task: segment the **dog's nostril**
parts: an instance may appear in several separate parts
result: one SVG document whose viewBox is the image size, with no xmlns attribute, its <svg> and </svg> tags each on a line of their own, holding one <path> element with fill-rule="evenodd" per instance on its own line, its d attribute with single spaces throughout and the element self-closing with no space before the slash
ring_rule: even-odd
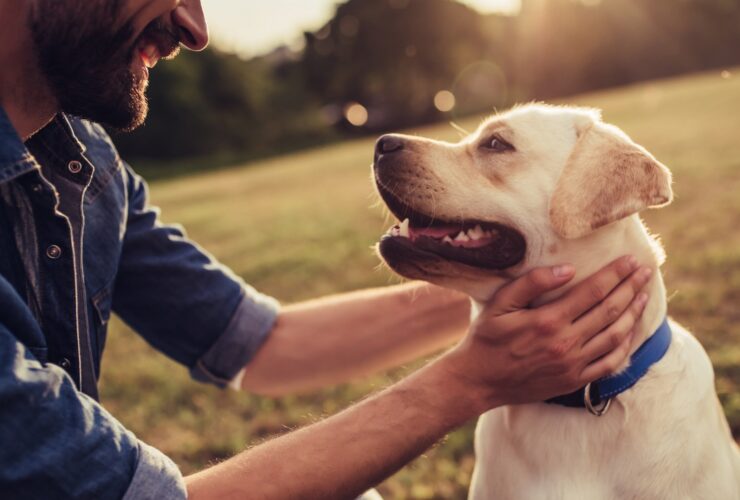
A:
<svg viewBox="0 0 740 500">
<path fill-rule="evenodd" d="M 399 151 L 403 149 L 403 141 L 399 138 L 395 136 L 382 136 L 378 141 L 376 147 L 376 154 L 388 154 L 393 153 Z"/>
</svg>

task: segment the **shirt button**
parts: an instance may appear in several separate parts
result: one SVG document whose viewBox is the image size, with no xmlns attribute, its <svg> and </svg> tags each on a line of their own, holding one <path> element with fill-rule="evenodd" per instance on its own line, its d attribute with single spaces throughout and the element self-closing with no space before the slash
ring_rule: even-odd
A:
<svg viewBox="0 0 740 500">
<path fill-rule="evenodd" d="M 61 257 L 62 251 L 60 247 L 56 245 L 51 245 L 47 248 L 46 253 L 47 257 L 53 260 L 59 259 Z"/>
<path fill-rule="evenodd" d="M 42 189 L 43 189 L 41 184 L 34 184 L 31 188 L 34 193 L 41 193 Z"/>
<path fill-rule="evenodd" d="M 65 370 L 69 370 L 71 367 L 71 363 L 69 359 L 65 358 L 64 358 L 59 362 L 59 366 Z"/>
<path fill-rule="evenodd" d="M 68 169 L 71 173 L 75 174 L 79 173 L 82 169 L 82 165 L 80 161 L 74 160 L 73 160 L 68 163 Z"/>
</svg>

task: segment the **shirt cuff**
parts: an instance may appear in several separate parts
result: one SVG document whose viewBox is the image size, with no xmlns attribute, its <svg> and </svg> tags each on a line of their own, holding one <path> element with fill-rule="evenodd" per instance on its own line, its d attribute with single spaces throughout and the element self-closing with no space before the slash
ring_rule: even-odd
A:
<svg viewBox="0 0 740 500">
<path fill-rule="evenodd" d="M 198 381 L 214 384 L 222 388 L 226 387 L 250 361 L 262 345 L 273 328 L 279 312 L 279 303 L 273 298 L 260 294 L 250 287 L 247 287 L 244 295 L 225 331 L 214 344 L 197 362 L 191 370 L 191 376 Z"/>
<path fill-rule="evenodd" d="M 161 452 L 143 442 L 139 441 L 139 457 L 133 478 L 122 500 L 187 500 L 187 493 L 183 477 L 176 464 Z"/>
</svg>

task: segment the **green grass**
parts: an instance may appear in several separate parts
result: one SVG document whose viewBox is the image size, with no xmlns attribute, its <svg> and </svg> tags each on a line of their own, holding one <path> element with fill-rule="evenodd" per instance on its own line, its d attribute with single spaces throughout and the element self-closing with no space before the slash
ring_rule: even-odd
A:
<svg viewBox="0 0 740 500">
<path fill-rule="evenodd" d="M 184 224 L 192 237 L 253 285 L 287 303 L 328 293 L 388 284 L 397 280 L 380 268 L 370 248 L 386 227 L 382 209 L 376 203 L 369 178 L 374 140 L 366 139 L 258 162 L 224 171 L 153 183 L 152 200 L 163 208 L 164 220 Z M 669 208 L 644 214 L 650 228 L 661 234 L 669 257 L 664 269 L 672 315 L 695 332 L 711 355 L 716 370 L 718 391 L 736 437 L 740 433 L 740 184 L 740 69 L 727 79 L 718 72 L 650 83 L 568 99 L 569 103 L 603 108 L 605 119 L 620 126 L 674 171 L 676 200 Z M 102 398 L 105 405 L 143 439 L 170 454 L 187 474 L 266 439 L 336 412 L 408 372 L 408 368 L 311 395 L 274 400 L 218 390 L 192 383 L 184 370 L 153 351 L 117 321 L 113 322 L 103 373 Z M 380 487 L 386 498 L 464 498 L 473 464 L 471 425 L 454 433 Z M 447 124 L 416 131 L 437 138 L 455 140 L 458 134 Z M 462 126 L 473 129 L 479 119 L 463 121 Z"/>
</svg>

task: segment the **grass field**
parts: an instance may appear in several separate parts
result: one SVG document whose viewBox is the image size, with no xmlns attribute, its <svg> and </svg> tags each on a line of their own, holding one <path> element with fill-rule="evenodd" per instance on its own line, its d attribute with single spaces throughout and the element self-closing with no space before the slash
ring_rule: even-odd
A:
<svg viewBox="0 0 740 500">
<path fill-rule="evenodd" d="M 370 138 L 210 173 L 152 184 L 153 201 L 162 207 L 164 220 L 184 224 L 192 237 L 255 286 L 287 303 L 323 294 L 391 283 L 396 280 L 379 267 L 370 247 L 387 227 L 382 211 L 375 202 L 368 176 L 374 142 Z M 715 365 L 718 391 L 736 437 L 740 436 L 740 137 L 740 72 L 740 68 L 722 76 L 719 72 L 652 83 L 577 97 L 564 102 L 603 108 L 605 120 L 617 124 L 671 168 L 675 176 L 676 199 L 672 207 L 644 214 L 650 227 L 661 235 L 669 257 L 664 269 L 672 315 L 695 332 L 709 352 Z M 103 369 L 102 398 L 105 405 L 144 440 L 167 452 L 187 474 L 266 439 L 334 413 L 403 375 L 410 367 L 312 395 L 274 400 L 212 389 L 190 381 L 185 371 L 152 350 L 118 322 L 114 321 Z M 464 498 L 473 464 L 471 425 L 456 432 L 381 486 L 385 498 Z M 425 135 L 451 140 L 458 136 L 451 126 L 445 124 L 417 131 Z M 468 129 L 475 128 L 478 118 L 460 123 Z"/>
</svg>

